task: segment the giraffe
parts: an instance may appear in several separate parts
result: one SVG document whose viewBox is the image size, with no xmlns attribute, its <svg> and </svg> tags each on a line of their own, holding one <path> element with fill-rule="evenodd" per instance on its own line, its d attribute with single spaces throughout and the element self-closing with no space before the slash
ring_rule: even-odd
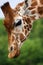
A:
<svg viewBox="0 0 43 65">
<path fill-rule="evenodd" d="M 11 8 L 9 2 L 7 2 L 1 6 L 1 8 L 3 12 L 5 17 L 4 22 L 4 26 L 5 26 L 8 33 L 8 43 L 9 41 L 8 48 L 9 51 L 8 58 L 11 58 L 19 56 L 20 52 L 20 49 L 23 44 L 23 42 L 27 39 L 30 34 L 33 24 L 34 20 L 36 20 L 42 18 L 43 18 L 43 0 L 26 0 L 20 3 L 13 9 Z"/>
</svg>

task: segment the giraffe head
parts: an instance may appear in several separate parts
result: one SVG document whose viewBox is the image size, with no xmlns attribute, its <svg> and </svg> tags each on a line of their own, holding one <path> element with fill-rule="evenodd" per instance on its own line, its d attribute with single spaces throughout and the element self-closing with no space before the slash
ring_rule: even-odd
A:
<svg viewBox="0 0 43 65">
<path fill-rule="evenodd" d="M 20 48 L 22 44 L 24 41 L 24 39 L 25 41 L 30 32 L 32 25 L 31 26 L 31 21 L 28 15 L 23 15 L 25 12 L 23 8 L 22 10 L 21 8 L 23 5 L 23 3 L 18 4 L 16 8 L 14 9 L 11 8 L 8 2 L 4 4 L 1 8 L 5 16 L 4 23 L 5 26 L 8 33 L 8 42 L 9 40 L 8 48 L 9 52 L 8 57 L 11 58 L 18 56 L 20 53 Z M 21 15 L 22 12 L 23 14 Z"/>
</svg>

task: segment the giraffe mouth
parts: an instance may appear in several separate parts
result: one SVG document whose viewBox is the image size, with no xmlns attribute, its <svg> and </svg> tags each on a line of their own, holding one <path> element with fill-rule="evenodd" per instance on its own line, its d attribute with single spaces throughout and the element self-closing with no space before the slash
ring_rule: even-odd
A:
<svg viewBox="0 0 43 65">
<path fill-rule="evenodd" d="M 19 47 L 18 49 L 18 44 L 16 43 L 13 44 L 12 43 L 8 49 L 9 53 L 8 54 L 8 58 L 14 58 L 18 56 L 19 56 L 20 52 Z"/>
<path fill-rule="evenodd" d="M 9 52 L 8 57 L 9 58 L 14 58 L 18 56 L 19 56 L 20 52 L 17 48 L 16 50 Z"/>
<path fill-rule="evenodd" d="M 8 54 L 8 58 L 14 58 L 18 56 L 19 56 L 19 52 L 18 54 L 17 51 L 15 51 L 13 52 Z"/>
</svg>

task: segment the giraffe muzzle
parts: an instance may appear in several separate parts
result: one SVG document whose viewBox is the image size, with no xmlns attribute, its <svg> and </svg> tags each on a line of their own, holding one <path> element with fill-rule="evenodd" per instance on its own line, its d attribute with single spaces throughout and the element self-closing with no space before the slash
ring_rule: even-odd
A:
<svg viewBox="0 0 43 65">
<path fill-rule="evenodd" d="M 20 52 L 20 51 L 17 47 L 12 45 L 9 49 L 8 59 L 9 58 L 14 58 L 18 56 L 19 56 Z"/>
</svg>

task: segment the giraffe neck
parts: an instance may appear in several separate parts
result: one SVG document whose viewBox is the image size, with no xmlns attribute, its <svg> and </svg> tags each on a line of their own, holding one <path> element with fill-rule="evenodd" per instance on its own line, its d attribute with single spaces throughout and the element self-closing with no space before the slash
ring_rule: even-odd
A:
<svg viewBox="0 0 43 65">
<path fill-rule="evenodd" d="M 43 8 L 42 0 L 32 0 L 31 2 L 31 6 L 28 6 L 27 9 L 26 9 L 24 14 L 28 14 L 26 15 L 30 16 L 31 20 L 32 21 L 42 18 L 43 16 L 42 14 L 43 14 Z M 42 12 L 42 13 L 41 13 L 41 12 Z"/>
<path fill-rule="evenodd" d="M 41 1 L 40 3 L 41 0 L 32 0 L 31 2 L 31 6 L 34 6 L 41 5 Z"/>
</svg>

